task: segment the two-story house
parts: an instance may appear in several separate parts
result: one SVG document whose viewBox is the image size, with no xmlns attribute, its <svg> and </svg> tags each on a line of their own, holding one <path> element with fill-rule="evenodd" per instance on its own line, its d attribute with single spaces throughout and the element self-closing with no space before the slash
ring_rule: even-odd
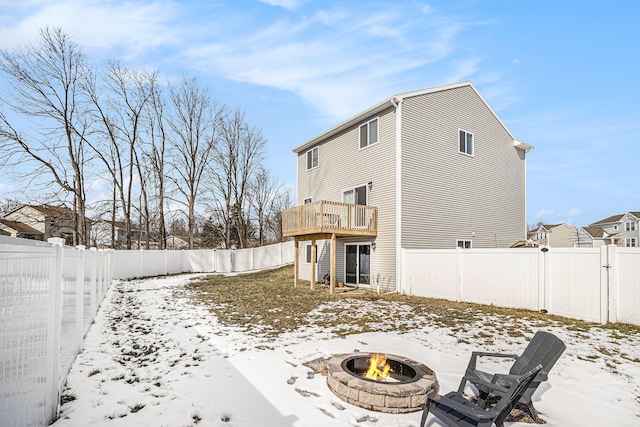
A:
<svg viewBox="0 0 640 427">
<path fill-rule="evenodd" d="M 579 227 L 580 233 L 580 239 L 576 247 L 599 247 L 617 243 L 618 239 L 618 233 L 608 234 L 610 233 L 605 232 L 603 228 L 596 226 Z"/>
<path fill-rule="evenodd" d="M 591 224 L 592 227 L 601 227 L 607 235 L 612 236 L 612 240 L 611 243 L 629 247 L 640 247 L 640 212 L 631 211 L 626 213 L 612 216 Z"/>
<path fill-rule="evenodd" d="M 529 241 L 541 246 L 556 247 L 591 247 L 593 242 L 585 232 L 584 230 L 571 224 L 564 223 L 550 225 L 548 224 L 541 224 L 535 229 L 529 231 L 527 236 Z"/>
<path fill-rule="evenodd" d="M 119 221 L 101 220 L 94 223 L 92 227 L 91 242 L 95 247 L 110 248 L 122 248 L 126 247 L 126 238 L 127 234 L 125 221 Z M 144 246 L 146 242 L 146 234 L 137 223 L 131 223 L 130 227 L 131 231 L 131 236 L 132 248 L 136 249 Z M 155 242 L 150 242 L 154 248 L 159 245 Z"/>
<path fill-rule="evenodd" d="M 73 245 L 74 225 L 75 223 L 73 211 L 63 206 L 43 205 L 24 205 L 3 216 L 5 231 L 9 231 L 8 228 L 12 228 L 19 232 L 14 236 L 41 240 L 45 240 L 51 237 L 60 237 L 65 239 L 65 243 L 69 245 Z M 87 223 L 90 224 L 90 220 L 86 218 Z M 15 235 L 11 231 L 10 235 Z"/>
<path fill-rule="evenodd" d="M 293 149 L 297 156 L 297 195 L 299 206 L 283 211 L 283 233 L 296 239 L 296 282 L 300 275 L 318 280 L 330 273 L 332 289 L 336 282 L 379 289 L 383 291 L 396 291 L 401 280 L 401 249 L 508 247 L 526 236 L 525 199 L 525 155 L 532 147 L 514 137 L 469 81 L 396 95 L 388 98 Z"/>
</svg>

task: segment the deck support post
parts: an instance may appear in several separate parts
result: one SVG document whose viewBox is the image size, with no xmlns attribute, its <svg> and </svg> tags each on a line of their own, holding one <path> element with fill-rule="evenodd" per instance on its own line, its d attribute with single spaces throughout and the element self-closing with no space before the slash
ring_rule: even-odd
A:
<svg viewBox="0 0 640 427">
<path fill-rule="evenodd" d="M 335 294 L 336 276 L 336 234 L 332 232 L 331 238 L 330 261 L 330 294 Z"/>
<path fill-rule="evenodd" d="M 295 236 L 294 257 L 294 287 L 298 287 L 299 271 L 299 244 L 300 238 L 297 236 Z"/>
<path fill-rule="evenodd" d="M 316 245 L 316 239 L 314 238 L 312 239 L 311 252 L 311 274 L 310 287 L 313 291 L 315 289 L 316 277 L 316 261 L 317 257 L 316 250 L 317 252 Z"/>
</svg>

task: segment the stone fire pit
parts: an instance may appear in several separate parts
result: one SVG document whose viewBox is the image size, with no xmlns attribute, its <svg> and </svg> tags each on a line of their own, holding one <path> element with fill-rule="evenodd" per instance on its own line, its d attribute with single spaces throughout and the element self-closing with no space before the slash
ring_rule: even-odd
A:
<svg viewBox="0 0 640 427">
<path fill-rule="evenodd" d="M 372 353 L 353 353 L 333 356 L 327 363 L 327 383 L 332 392 L 341 399 L 349 403 L 366 409 L 388 413 L 407 413 L 422 410 L 426 402 L 426 396 L 429 391 L 437 389 L 437 380 L 434 372 L 423 364 L 401 356 L 387 354 L 386 358 L 393 371 L 390 381 L 377 381 L 362 377 L 362 366 L 365 359 L 368 366 L 368 360 Z"/>
</svg>

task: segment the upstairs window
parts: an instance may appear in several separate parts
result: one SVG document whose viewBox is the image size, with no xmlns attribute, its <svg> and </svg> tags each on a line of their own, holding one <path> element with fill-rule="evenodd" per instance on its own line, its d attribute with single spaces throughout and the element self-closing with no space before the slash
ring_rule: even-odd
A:
<svg viewBox="0 0 640 427">
<path fill-rule="evenodd" d="M 309 170 L 317 167 L 319 162 L 319 146 L 318 148 L 317 146 L 310 150 L 306 153 L 307 161 L 307 170 Z"/>
<path fill-rule="evenodd" d="M 378 118 L 376 118 L 360 126 L 360 149 L 365 148 L 378 142 Z"/>
<path fill-rule="evenodd" d="M 471 133 L 463 130 L 459 130 L 459 152 L 470 156 L 474 156 L 474 135 Z"/>
<path fill-rule="evenodd" d="M 636 226 L 635 222 L 629 222 L 625 223 L 625 230 L 628 231 L 635 231 L 636 227 Z"/>
</svg>

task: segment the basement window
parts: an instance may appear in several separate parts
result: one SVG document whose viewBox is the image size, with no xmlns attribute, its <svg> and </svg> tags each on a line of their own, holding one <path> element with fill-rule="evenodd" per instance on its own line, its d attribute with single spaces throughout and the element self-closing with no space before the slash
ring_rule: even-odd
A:
<svg viewBox="0 0 640 427">
<path fill-rule="evenodd" d="M 471 240 L 457 240 L 457 248 L 466 249 L 470 249 L 472 248 L 472 244 Z"/>
</svg>

